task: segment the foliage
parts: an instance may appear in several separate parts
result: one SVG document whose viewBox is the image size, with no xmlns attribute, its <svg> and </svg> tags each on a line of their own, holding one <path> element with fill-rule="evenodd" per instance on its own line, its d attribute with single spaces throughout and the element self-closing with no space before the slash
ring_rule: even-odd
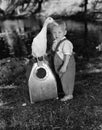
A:
<svg viewBox="0 0 102 130">
<path fill-rule="evenodd" d="M 7 9 L 3 10 L 2 11 L 2 7 L 0 10 L 0 14 L 6 17 L 10 16 L 14 16 L 18 17 L 22 16 L 26 17 L 31 15 L 33 14 L 40 13 L 42 10 L 42 4 L 47 1 L 48 2 L 51 0 L 6 0 L 6 2 L 2 0 L 1 1 L 0 3 L 5 5 L 5 8 Z M 95 19 L 100 14 L 102 13 L 102 7 L 101 9 L 102 4 L 102 0 L 94 0 L 90 2 L 90 0 L 83 0 L 79 5 L 75 5 L 81 7 L 82 9 L 81 13 L 82 11 L 83 12 L 86 7 L 87 7 L 87 12 L 90 16 L 94 16 Z M 69 15 L 67 16 L 71 15 L 67 12 L 63 10 L 61 14 L 64 15 Z M 89 10 L 89 6 L 91 7 Z M 78 13 L 80 12 L 77 12 L 74 14 Z M 59 0 L 58 2 L 60 2 Z"/>
<path fill-rule="evenodd" d="M 28 16 L 32 14 L 33 13 L 35 13 L 40 12 L 41 8 L 41 6 L 44 0 L 10 0 L 8 1 L 6 2 L 8 3 L 5 3 L 7 7 L 4 11 L 4 15 L 5 17 L 12 16 Z M 4 1 L 2 0 L 2 4 Z"/>
</svg>

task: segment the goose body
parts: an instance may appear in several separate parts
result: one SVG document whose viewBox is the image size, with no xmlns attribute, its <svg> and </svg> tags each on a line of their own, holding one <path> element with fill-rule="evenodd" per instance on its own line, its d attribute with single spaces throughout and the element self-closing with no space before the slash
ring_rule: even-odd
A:
<svg viewBox="0 0 102 130">
<path fill-rule="evenodd" d="M 54 23 L 54 20 L 50 17 L 48 17 L 45 21 L 41 30 L 37 36 L 33 39 L 32 46 L 32 55 L 35 57 L 40 57 L 45 55 L 46 54 L 47 44 L 47 25 L 50 23 Z"/>
<path fill-rule="evenodd" d="M 33 39 L 32 48 L 32 55 L 35 57 L 40 57 L 44 55 L 45 55 L 47 47 L 47 39 L 46 35 L 47 31 L 47 26 L 44 26 L 38 35 Z"/>
</svg>

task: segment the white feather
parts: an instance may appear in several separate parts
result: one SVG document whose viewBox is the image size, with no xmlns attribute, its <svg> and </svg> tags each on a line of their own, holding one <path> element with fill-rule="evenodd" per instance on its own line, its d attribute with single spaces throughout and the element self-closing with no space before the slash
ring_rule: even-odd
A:
<svg viewBox="0 0 102 130">
<path fill-rule="evenodd" d="M 40 57 L 45 55 L 46 54 L 47 44 L 47 26 L 50 22 L 51 23 L 55 21 L 50 17 L 48 17 L 45 21 L 43 27 L 37 36 L 33 39 L 32 46 L 32 55 L 35 57 Z"/>
</svg>

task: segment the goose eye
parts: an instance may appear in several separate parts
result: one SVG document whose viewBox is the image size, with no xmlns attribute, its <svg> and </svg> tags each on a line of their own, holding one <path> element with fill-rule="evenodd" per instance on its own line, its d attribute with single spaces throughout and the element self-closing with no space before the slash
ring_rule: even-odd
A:
<svg viewBox="0 0 102 130">
<path fill-rule="evenodd" d="M 52 20 L 50 17 L 49 20 Z"/>
</svg>

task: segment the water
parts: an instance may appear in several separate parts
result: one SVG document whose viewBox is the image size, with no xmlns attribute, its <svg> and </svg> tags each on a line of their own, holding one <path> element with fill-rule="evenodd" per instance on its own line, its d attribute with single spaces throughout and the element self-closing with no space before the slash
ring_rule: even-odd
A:
<svg viewBox="0 0 102 130">
<path fill-rule="evenodd" d="M 9 20 L 1 21 L 0 23 L 1 31 L 4 32 L 5 30 L 5 29 L 9 32 L 13 30 L 14 28 L 17 32 L 21 33 L 25 31 L 35 31 L 40 29 L 40 23 L 41 25 L 40 20 L 38 20 L 34 18 L 28 17 L 30 18 L 23 19 L 19 19 Z"/>
<path fill-rule="evenodd" d="M 36 34 L 39 32 L 42 27 L 42 21 L 33 17 L 28 17 L 30 18 L 22 19 L 9 20 L 1 21 L 0 24 L 1 32 L 7 32 L 5 31 L 12 32 L 12 30 L 16 30 L 19 34 L 24 33 L 26 32 L 28 36 L 29 32 L 34 32 Z M 68 34 L 67 35 L 69 39 L 70 40 L 71 40 L 74 46 L 76 52 L 78 53 L 82 53 L 84 48 L 86 47 L 84 42 L 85 40 L 84 34 L 85 28 L 85 27 L 84 23 L 80 22 L 78 22 L 71 20 L 65 20 L 67 27 Z M 97 24 L 88 23 L 88 42 L 89 40 L 88 47 L 90 52 L 90 49 L 93 49 L 94 50 L 96 45 L 97 45 L 100 39 L 99 38 L 99 33 L 101 37 L 102 32 L 100 31 L 102 28 L 102 26 Z M 30 41 L 29 40 L 31 46 L 31 39 Z"/>
<path fill-rule="evenodd" d="M 40 25 L 41 28 L 42 25 L 40 24 L 42 24 L 40 20 L 39 19 L 32 16 L 32 17 L 27 18 L 23 19 L 19 19 L 11 20 L 0 21 L 0 27 L 3 28 L 1 27 L 5 26 L 7 27 L 8 25 L 8 29 L 10 27 L 13 28 L 11 27 L 17 28 L 21 28 L 30 29 L 35 31 L 37 29 L 38 30 Z M 79 31 L 83 29 L 84 29 L 84 23 L 75 21 L 73 20 L 65 20 L 67 24 L 68 29 L 71 30 L 79 30 Z M 101 25 L 91 24 L 93 23 L 88 23 L 88 29 L 90 30 L 94 30 L 94 31 L 101 27 L 102 29 L 102 26 Z"/>
<path fill-rule="evenodd" d="M 18 31 L 19 32 L 30 31 L 34 31 L 34 32 L 41 29 L 42 25 L 42 21 L 33 17 L 28 17 L 30 18 L 20 19 L 10 20 L 0 21 L 0 27 L 2 32 L 6 31 L 5 30 L 5 29 L 9 31 L 13 31 L 11 30 L 14 29 Z M 85 27 L 84 28 L 84 23 L 75 21 L 73 20 L 65 20 L 65 21 L 67 25 L 67 30 L 70 31 L 75 31 L 75 30 L 79 31 L 83 31 Z M 90 30 L 95 32 L 96 31 L 100 29 L 102 29 L 102 26 L 100 25 L 89 23 L 88 24 L 88 28 L 89 32 Z"/>
</svg>

